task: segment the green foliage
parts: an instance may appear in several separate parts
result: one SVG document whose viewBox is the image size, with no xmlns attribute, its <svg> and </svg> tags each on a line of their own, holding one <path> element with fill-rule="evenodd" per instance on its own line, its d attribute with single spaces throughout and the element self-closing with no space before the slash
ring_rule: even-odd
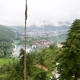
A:
<svg viewBox="0 0 80 80">
<path fill-rule="evenodd" d="M 51 44 L 49 47 L 51 49 L 55 48 L 53 47 L 55 46 Z"/>
<path fill-rule="evenodd" d="M 55 66 L 55 64 L 59 55 L 60 55 L 62 51 L 63 50 L 56 47 L 52 48 L 54 49 L 46 48 L 44 50 L 40 51 L 35 51 L 28 54 L 27 54 L 26 58 L 27 56 L 27 66 L 26 64 L 27 72 L 27 76 L 28 80 L 49 80 L 50 76 L 48 76 L 48 73 L 44 71 L 44 69 L 36 67 L 35 65 L 38 64 L 40 64 L 46 67 L 47 69 L 48 67 L 49 73 L 53 72 L 51 71 L 54 70 Z M 7 67 L 3 66 L 2 69 L 5 71 L 2 71 L 7 73 L 7 75 L 3 74 L 5 75 L 1 75 L 1 80 L 23 80 L 23 69 L 24 69 L 23 65 L 24 67 L 23 63 L 24 55 L 23 57 L 24 53 L 24 51 L 22 48 L 20 51 L 19 61 L 15 63 L 14 61 L 14 64 L 11 64 Z M 2 76 L 5 76 L 3 79 Z M 5 67 L 6 69 L 3 68 Z"/>
<path fill-rule="evenodd" d="M 50 71 L 54 70 L 56 62 L 56 60 L 57 62 L 59 57 L 58 56 L 62 54 L 62 49 L 60 49 L 56 47 L 52 48 L 54 49 L 46 48 L 40 52 L 38 53 L 39 52 L 35 53 L 34 52 L 30 54 L 34 55 L 33 56 L 32 59 L 35 64 L 41 64 L 46 67 L 47 67 L 49 71 Z"/>
<path fill-rule="evenodd" d="M 12 39 L 13 39 L 15 35 L 14 32 L 9 29 L 5 27 L 0 25 L 0 55 L 1 59 L 3 57 L 5 57 L 10 55 L 12 51 L 11 52 L 12 48 L 11 50 L 12 43 L 11 45 Z"/>
<path fill-rule="evenodd" d="M 5 72 L 8 74 L 3 78 L 1 77 L 2 80 L 5 80 L 3 79 L 8 80 L 23 80 L 23 70 L 24 66 L 23 68 L 23 63 L 24 55 L 23 57 L 24 51 L 22 48 L 20 51 L 20 58 L 19 62 L 13 64 L 9 66 L 4 66 L 3 65 L 2 70 L 5 70 L 2 72 L 1 70 L 2 73 Z M 44 72 L 43 69 L 41 69 L 35 66 L 34 61 L 34 59 L 35 55 L 31 53 L 32 54 L 27 54 L 27 66 L 26 64 L 27 72 L 27 76 L 28 80 L 48 80 L 46 74 L 45 70 Z M 40 56 L 40 60 L 42 60 L 42 56 Z M 36 52 L 36 54 L 37 54 L 37 53 Z M 34 55 L 34 56 L 33 57 L 33 55 Z M 42 65 L 42 62 L 41 63 Z"/>
<path fill-rule="evenodd" d="M 46 80 L 46 72 L 44 71 L 41 71 L 37 72 L 38 73 L 34 76 L 34 80 Z"/>
<path fill-rule="evenodd" d="M 60 80 L 65 80 L 63 79 L 72 80 L 73 79 L 72 75 L 73 77 L 74 75 L 74 80 L 78 80 L 76 79 L 80 78 L 80 20 L 76 19 L 72 24 L 70 29 L 68 33 L 68 37 L 64 43 L 63 44 L 64 46 L 63 47 L 64 49 L 63 54 L 62 54 L 60 59 L 59 62 L 60 63 L 58 67 L 59 71 L 61 75 L 60 76 Z"/>
</svg>

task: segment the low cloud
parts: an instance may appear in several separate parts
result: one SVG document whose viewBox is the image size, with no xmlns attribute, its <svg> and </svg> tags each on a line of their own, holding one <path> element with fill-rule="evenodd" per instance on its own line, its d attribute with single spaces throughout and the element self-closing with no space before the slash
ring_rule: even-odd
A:
<svg viewBox="0 0 80 80">
<path fill-rule="evenodd" d="M 66 23 L 72 23 L 73 20 L 78 18 L 79 20 L 80 16 L 80 4 L 79 6 L 80 0 L 27 0 L 28 2 L 28 15 L 27 26 L 35 25 L 39 26 L 39 27 L 44 25 L 51 24 L 55 26 L 66 25 L 70 25 Z M 25 0 L 0 0 L 0 24 L 5 25 L 24 25 L 24 18 L 25 4 Z"/>
</svg>

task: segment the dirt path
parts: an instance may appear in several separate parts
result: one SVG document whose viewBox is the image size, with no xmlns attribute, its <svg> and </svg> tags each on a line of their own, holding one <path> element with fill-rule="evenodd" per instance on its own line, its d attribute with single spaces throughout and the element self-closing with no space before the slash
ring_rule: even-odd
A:
<svg viewBox="0 0 80 80">
<path fill-rule="evenodd" d="M 39 64 L 36 64 L 36 67 L 41 68 L 46 71 L 48 71 L 48 67 L 47 69 L 46 67 Z"/>
</svg>

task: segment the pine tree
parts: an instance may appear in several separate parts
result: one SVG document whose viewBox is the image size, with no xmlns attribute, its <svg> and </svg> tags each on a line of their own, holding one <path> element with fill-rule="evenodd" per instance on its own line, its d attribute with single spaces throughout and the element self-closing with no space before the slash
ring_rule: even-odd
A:
<svg viewBox="0 0 80 80">
<path fill-rule="evenodd" d="M 63 49 L 64 49 L 60 59 L 59 62 L 60 63 L 58 67 L 58 68 L 60 75 L 59 79 L 62 80 L 66 79 L 67 80 L 78 80 L 79 77 L 80 79 L 80 19 L 76 19 L 72 24 L 69 31 L 68 32 L 68 37 L 64 43 L 63 41 L 63 46 L 64 44 Z"/>
</svg>

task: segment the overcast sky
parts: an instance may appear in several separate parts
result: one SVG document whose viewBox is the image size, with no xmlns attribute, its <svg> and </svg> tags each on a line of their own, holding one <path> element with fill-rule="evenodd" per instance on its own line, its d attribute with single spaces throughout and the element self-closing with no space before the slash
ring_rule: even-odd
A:
<svg viewBox="0 0 80 80">
<path fill-rule="evenodd" d="M 26 0 L 28 1 L 27 6 L 28 4 L 28 15 L 27 26 L 30 26 L 34 24 L 35 25 L 40 26 L 48 24 L 51 24 L 57 26 L 64 24 L 66 23 L 64 22 L 71 23 L 74 19 L 78 18 L 76 19 L 80 19 L 80 0 Z M 24 25 L 24 18 L 25 4 L 25 0 L 0 0 L 0 24 L 3 25 Z"/>
</svg>

